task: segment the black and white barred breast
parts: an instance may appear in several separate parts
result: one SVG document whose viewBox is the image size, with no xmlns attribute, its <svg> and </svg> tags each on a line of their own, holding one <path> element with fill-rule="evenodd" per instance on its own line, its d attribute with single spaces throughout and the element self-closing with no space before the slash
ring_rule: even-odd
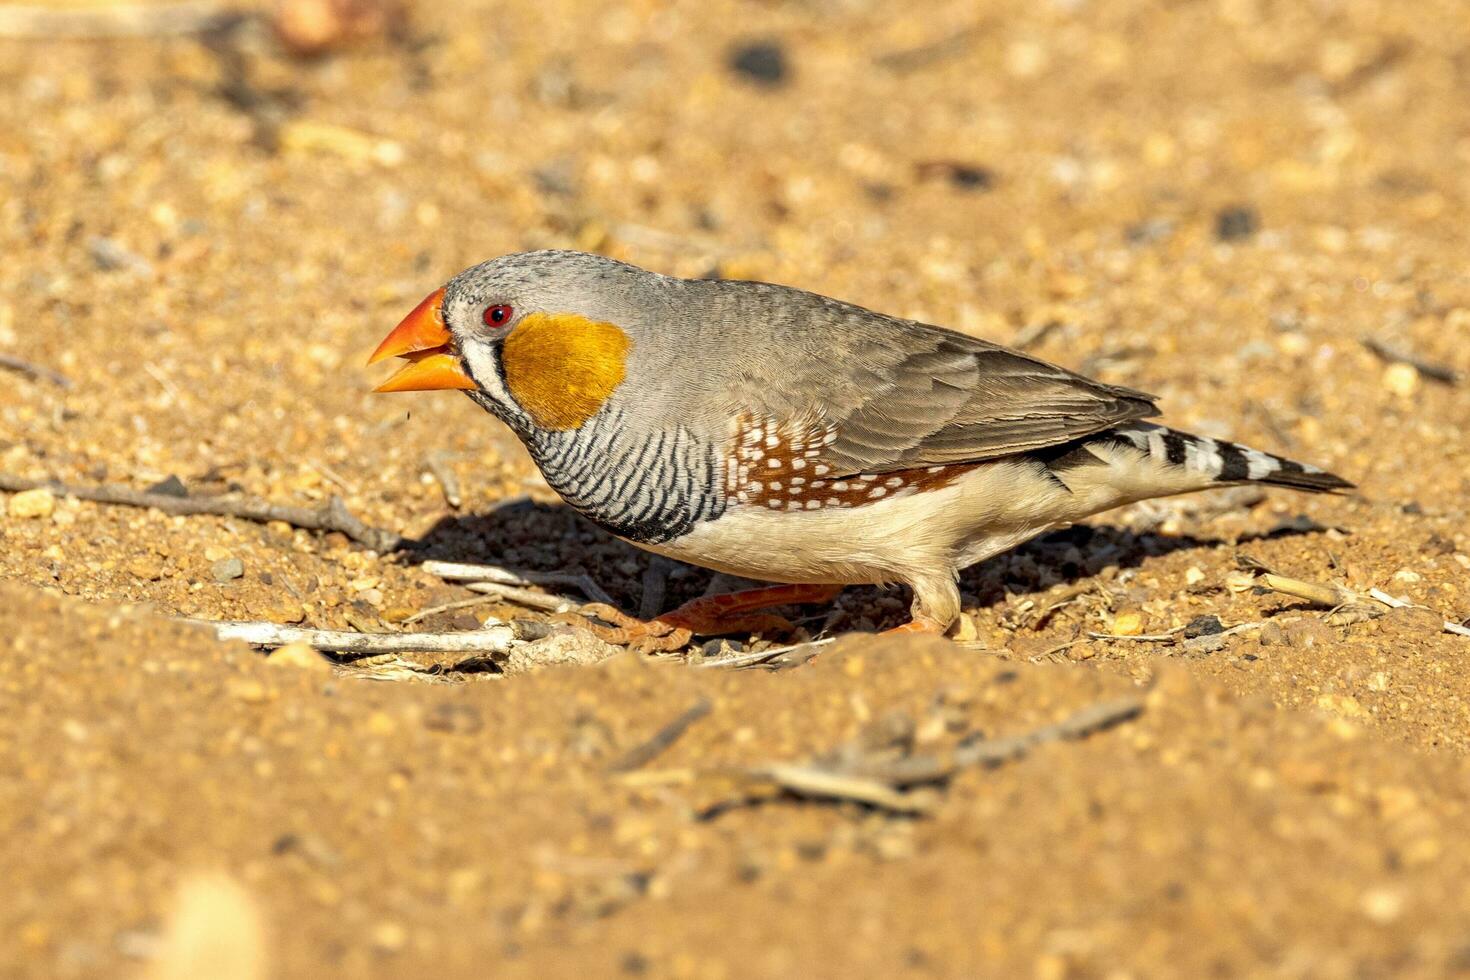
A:
<svg viewBox="0 0 1470 980">
<path fill-rule="evenodd" d="M 723 489 L 723 463 L 718 446 L 699 440 L 683 428 L 646 433 L 628 430 L 622 410 L 608 407 L 575 431 L 532 430 L 524 441 L 548 484 L 575 510 L 617 536 L 639 543 L 661 544 L 683 536 L 698 523 L 719 518 L 728 505 Z"/>
</svg>

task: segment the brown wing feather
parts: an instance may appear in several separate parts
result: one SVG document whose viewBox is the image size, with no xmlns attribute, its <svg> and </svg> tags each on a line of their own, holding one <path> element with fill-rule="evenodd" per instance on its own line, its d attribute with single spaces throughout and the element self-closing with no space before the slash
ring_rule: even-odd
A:
<svg viewBox="0 0 1470 980">
<path fill-rule="evenodd" d="M 1159 415 L 1152 396 L 1122 387 L 1103 384 L 1017 351 L 928 325 L 894 319 L 826 299 L 821 322 L 840 321 L 838 331 L 806 331 L 782 370 L 789 381 L 778 386 L 743 386 L 746 403 L 762 405 L 775 420 L 823 418 L 832 429 L 832 439 L 819 458 L 837 475 L 890 472 L 918 467 L 987 460 L 1061 444 L 1134 420 Z M 834 375 L 832 351 L 821 348 L 822 340 L 851 346 L 851 371 Z"/>
</svg>

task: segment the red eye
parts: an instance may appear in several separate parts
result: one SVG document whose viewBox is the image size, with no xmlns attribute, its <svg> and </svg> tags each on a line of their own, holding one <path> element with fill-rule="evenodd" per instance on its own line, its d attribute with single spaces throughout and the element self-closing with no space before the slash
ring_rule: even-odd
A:
<svg viewBox="0 0 1470 980">
<path fill-rule="evenodd" d="M 486 308 L 482 317 L 486 326 L 501 327 L 508 323 L 513 317 L 513 308 L 508 305 L 497 305 Z"/>
</svg>

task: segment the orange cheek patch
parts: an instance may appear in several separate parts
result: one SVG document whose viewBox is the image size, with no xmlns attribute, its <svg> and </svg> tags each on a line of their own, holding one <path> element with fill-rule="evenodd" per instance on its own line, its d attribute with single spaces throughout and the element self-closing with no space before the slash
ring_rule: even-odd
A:
<svg viewBox="0 0 1470 980">
<path fill-rule="evenodd" d="M 501 354 L 507 389 L 537 425 L 550 430 L 564 431 L 578 428 L 594 415 L 626 377 L 626 357 L 633 343 L 615 324 L 591 320 L 577 315 L 536 313 L 525 316 L 504 341 Z"/>
</svg>

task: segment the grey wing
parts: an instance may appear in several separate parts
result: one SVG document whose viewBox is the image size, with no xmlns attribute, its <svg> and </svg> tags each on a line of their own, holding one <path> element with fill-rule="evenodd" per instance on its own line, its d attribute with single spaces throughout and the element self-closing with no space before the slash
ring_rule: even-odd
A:
<svg viewBox="0 0 1470 980">
<path fill-rule="evenodd" d="M 839 476 L 991 459 L 1062 444 L 1133 420 L 1159 415 L 1152 396 L 1129 389 L 1106 385 L 1007 348 L 924 325 L 895 320 L 893 329 L 872 337 L 853 360 L 862 366 L 833 378 L 830 361 L 810 353 L 787 368 L 794 383 L 780 385 L 781 396 L 768 389 L 753 398 L 775 418 L 815 418 L 825 421 L 831 440 L 820 457 Z"/>
</svg>

